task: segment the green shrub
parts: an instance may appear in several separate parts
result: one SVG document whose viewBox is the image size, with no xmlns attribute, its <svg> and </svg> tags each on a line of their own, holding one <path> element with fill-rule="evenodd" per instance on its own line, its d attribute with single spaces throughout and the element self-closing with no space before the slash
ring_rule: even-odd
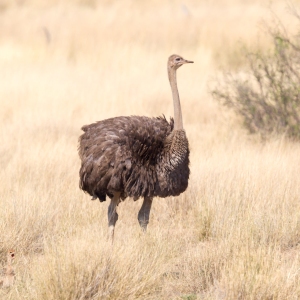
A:
<svg viewBox="0 0 300 300">
<path fill-rule="evenodd" d="M 272 48 L 266 55 L 258 51 L 253 53 L 246 49 L 246 60 L 248 64 L 248 68 L 247 72 L 238 74 L 224 73 L 221 81 L 211 89 L 212 96 L 222 104 L 234 110 L 237 114 L 241 116 L 245 127 L 251 133 L 258 133 L 261 137 L 266 138 L 274 134 L 284 134 L 293 139 L 300 139 L 300 35 L 290 36 L 278 20 L 272 28 L 268 28 L 268 32 L 272 39 Z M 292 10 L 294 16 L 300 22 L 300 17 L 295 10 Z"/>
</svg>

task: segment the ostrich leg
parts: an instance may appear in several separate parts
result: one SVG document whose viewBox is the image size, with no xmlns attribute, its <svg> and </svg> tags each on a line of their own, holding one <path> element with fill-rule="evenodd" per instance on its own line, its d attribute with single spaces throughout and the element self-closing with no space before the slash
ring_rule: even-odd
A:
<svg viewBox="0 0 300 300">
<path fill-rule="evenodd" d="M 138 214 L 138 220 L 141 227 L 144 232 L 147 230 L 147 226 L 149 222 L 149 218 L 152 202 L 153 198 L 151 197 L 145 197 L 141 208 Z"/>
<path fill-rule="evenodd" d="M 108 208 L 108 218 L 109 234 L 109 238 L 113 243 L 114 235 L 114 231 L 115 225 L 118 219 L 118 215 L 116 210 L 118 205 L 120 201 L 120 193 L 115 193 L 111 199 L 111 202 Z"/>
</svg>

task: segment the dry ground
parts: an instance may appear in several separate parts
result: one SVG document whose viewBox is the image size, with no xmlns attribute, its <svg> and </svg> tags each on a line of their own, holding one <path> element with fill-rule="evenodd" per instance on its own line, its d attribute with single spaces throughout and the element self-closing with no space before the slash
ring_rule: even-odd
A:
<svg viewBox="0 0 300 300">
<path fill-rule="evenodd" d="M 0 290 L 0 299 L 187 299 L 300 299 L 300 199 L 300 145 L 278 137 L 264 144 L 243 131 L 235 117 L 222 110 L 207 93 L 207 85 L 220 66 L 233 70 L 243 67 L 243 61 L 238 45 L 241 40 L 247 45 L 267 49 L 269 42 L 265 36 L 258 34 L 262 18 L 266 20 L 270 18 L 268 1 L 194 1 L 108 1 L 84 0 L 70 1 L 0 0 L 0 206 L 0 260 L 4 265 L 7 248 L 16 249 L 16 284 L 9 289 Z M 142 201 L 128 199 L 120 205 L 114 248 L 107 241 L 107 203 L 92 202 L 78 187 L 78 172 L 80 164 L 77 152 L 77 142 L 81 126 L 110 116 L 140 114 L 150 116 L 173 115 L 170 90 L 166 74 L 166 59 L 173 52 L 195 61 L 194 65 L 183 66 L 178 72 L 179 90 L 181 94 L 184 122 L 191 147 L 191 177 L 188 190 L 178 198 L 155 199 L 147 235 L 141 234 L 136 216 Z M 273 9 L 291 27 L 292 19 L 285 11 L 284 1 L 274 1 Z"/>
</svg>

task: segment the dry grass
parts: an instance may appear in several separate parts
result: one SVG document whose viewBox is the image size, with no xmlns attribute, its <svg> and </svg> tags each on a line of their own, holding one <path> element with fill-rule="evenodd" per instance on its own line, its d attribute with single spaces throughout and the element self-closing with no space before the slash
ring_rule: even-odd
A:
<svg viewBox="0 0 300 300">
<path fill-rule="evenodd" d="M 0 290 L 0 298 L 9 299 L 209 299 L 300 299 L 300 206 L 299 145 L 278 137 L 263 145 L 242 131 L 234 117 L 223 112 L 207 94 L 206 87 L 210 77 L 222 65 L 233 69 L 241 65 L 242 58 L 236 49 L 240 39 L 247 44 L 267 48 L 268 40 L 257 38 L 258 24 L 262 17 L 269 18 L 268 2 L 214 1 L 163 1 L 140 2 L 127 0 L 118 2 L 85 0 L 53 0 L 43 4 L 36 0 L 2 1 L 0 3 L 0 139 L 0 204 L 0 259 L 4 265 L 6 250 L 13 247 L 17 252 L 15 264 L 16 282 L 12 288 Z M 81 125 L 112 116 L 138 114 L 152 116 L 164 114 L 172 115 L 171 95 L 166 74 L 166 58 L 174 52 L 195 61 L 194 65 L 183 67 L 178 73 L 185 125 L 191 146 L 191 164 L 192 174 L 188 191 L 176 198 L 154 200 L 148 234 L 141 234 L 137 220 L 137 213 L 141 204 L 128 199 L 120 205 L 114 248 L 107 241 L 107 203 L 92 202 L 78 187 L 79 159 L 77 153 L 77 142 Z M 291 25 L 290 17 L 284 13 L 285 3 L 275 0 L 274 9 Z"/>
</svg>

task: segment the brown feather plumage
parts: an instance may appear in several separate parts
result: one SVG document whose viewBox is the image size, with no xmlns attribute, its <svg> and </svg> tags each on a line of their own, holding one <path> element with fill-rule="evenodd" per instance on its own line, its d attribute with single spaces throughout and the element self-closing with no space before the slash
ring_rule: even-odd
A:
<svg viewBox="0 0 300 300">
<path fill-rule="evenodd" d="M 111 198 L 114 192 L 121 192 L 121 198 L 132 197 L 136 200 L 140 197 L 159 197 L 176 196 L 187 189 L 189 174 L 189 151 L 188 142 L 184 130 L 174 130 L 173 118 L 169 123 L 164 117 L 152 118 L 136 116 L 129 117 L 117 117 L 101 121 L 82 127 L 83 133 L 79 139 L 79 154 L 81 159 L 80 180 L 80 188 L 101 201 L 105 201 L 107 195 Z"/>
</svg>

